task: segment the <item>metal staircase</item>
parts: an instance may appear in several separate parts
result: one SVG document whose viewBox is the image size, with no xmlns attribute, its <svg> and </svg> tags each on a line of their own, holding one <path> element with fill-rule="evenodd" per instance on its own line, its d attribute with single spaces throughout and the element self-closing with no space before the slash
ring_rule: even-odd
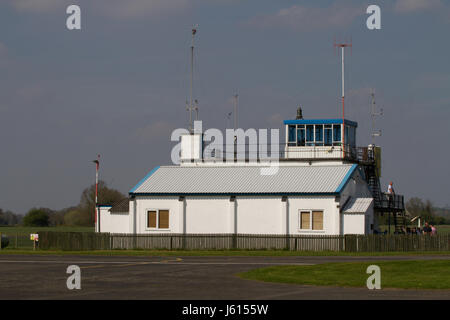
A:
<svg viewBox="0 0 450 320">
<path fill-rule="evenodd" d="M 406 226 L 406 221 L 404 201 L 403 195 L 389 195 L 381 191 L 380 181 L 378 173 L 377 162 L 374 155 L 373 148 L 364 148 L 358 152 L 358 163 L 360 164 L 364 171 L 366 181 L 374 199 L 374 211 L 378 214 L 392 214 L 395 231 L 397 233 L 404 233 Z"/>
</svg>

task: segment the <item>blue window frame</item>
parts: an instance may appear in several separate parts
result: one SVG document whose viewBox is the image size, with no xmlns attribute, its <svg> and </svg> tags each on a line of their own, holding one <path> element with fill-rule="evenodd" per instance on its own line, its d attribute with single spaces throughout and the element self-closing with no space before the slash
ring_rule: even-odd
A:
<svg viewBox="0 0 450 320">
<path fill-rule="evenodd" d="M 342 131 L 344 128 L 345 145 L 356 146 L 356 128 L 350 125 L 346 125 L 342 129 L 342 124 L 305 124 L 307 125 L 299 124 L 290 124 L 287 129 L 288 133 L 288 146 L 341 146 L 343 138 Z"/>
</svg>

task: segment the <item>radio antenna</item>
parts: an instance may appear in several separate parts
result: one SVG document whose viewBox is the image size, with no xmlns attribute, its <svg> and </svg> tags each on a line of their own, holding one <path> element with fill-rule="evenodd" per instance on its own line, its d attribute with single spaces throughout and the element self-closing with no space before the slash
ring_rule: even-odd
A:
<svg viewBox="0 0 450 320">
<path fill-rule="evenodd" d="M 341 62 L 342 84 L 342 96 L 341 94 L 342 100 L 342 126 L 341 130 L 342 144 L 343 157 L 345 157 L 345 90 L 344 63 L 344 56 L 345 48 L 348 47 L 352 48 L 352 40 L 348 43 L 344 42 L 342 43 L 338 43 L 337 44 L 335 40 L 334 41 L 333 45 L 335 49 L 336 47 L 341 48 Z"/>
<path fill-rule="evenodd" d="M 191 66 L 190 75 L 190 95 L 189 104 L 186 108 L 189 112 L 189 133 L 193 133 L 192 115 L 192 111 L 196 111 L 196 120 L 198 120 L 198 102 L 197 100 L 193 101 L 193 92 L 194 70 L 194 43 L 195 35 L 197 32 L 198 25 L 194 25 L 192 28 L 192 34 L 191 53 L 191 57 L 190 62 Z"/>
<path fill-rule="evenodd" d="M 372 128 L 371 137 L 372 141 L 372 145 L 375 145 L 375 137 L 380 136 L 381 136 L 381 132 L 382 133 L 380 129 L 375 130 L 375 117 L 383 115 L 383 110 L 381 107 L 380 112 L 376 112 L 375 95 L 375 91 L 376 90 L 372 89 L 371 96 L 371 108 Z"/>
<path fill-rule="evenodd" d="M 234 130 L 238 129 L 237 128 L 237 116 L 238 100 L 238 94 L 236 94 L 233 96 L 234 100 Z"/>
</svg>

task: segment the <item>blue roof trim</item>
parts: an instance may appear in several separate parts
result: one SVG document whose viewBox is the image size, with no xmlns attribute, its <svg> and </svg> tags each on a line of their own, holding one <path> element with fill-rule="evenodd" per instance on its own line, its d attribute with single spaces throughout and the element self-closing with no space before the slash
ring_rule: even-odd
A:
<svg viewBox="0 0 450 320">
<path fill-rule="evenodd" d="M 139 196 L 211 196 L 209 195 L 218 196 L 335 196 L 339 194 L 335 192 L 319 193 L 131 193 L 130 191 L 130 195 Z"/>
<path fill-rule="evenodd" d="M 131 189 L 129 193 L 131 194 L 147 180 L 150 176 L 160 168 L 160 166 L 157 166 L 152 170 L 141 180 Z"/>
<path fill-rule="evenodd" d="M 96 206 L 99 208 L 104 207 L 112 207 L 112 205 L 111 205 L 100 204 Z"/>
<path fill-rule="evenodd" d="M 296 120 L 284 120 L 284 125 L 291 124 L 342 124 L 342 119 L 300 119 Z M 357 122 L 345 119 L 345 124 L 355 127 L 359 126 L 358 125 Z"/>
<path fill-rule="evenodd" d="M 341 192 L 346 185 L 357 168 L 358 166 L 357 164 L 353 164 L 351 168 L 349 170 L 339 186 L 338 187 L 335 192 L 337 193 L 341 193 Z"/>
</svg>

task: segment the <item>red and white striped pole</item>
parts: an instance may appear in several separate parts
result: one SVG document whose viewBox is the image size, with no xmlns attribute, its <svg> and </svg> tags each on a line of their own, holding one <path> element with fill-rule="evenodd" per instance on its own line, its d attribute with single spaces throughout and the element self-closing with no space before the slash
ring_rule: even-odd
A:
<svg viewBox="0 0 450 320">
<path fill-rule="evenodd" d="M 95 199 L 94 218 L 94 224 L 98 223 L 97 222 L 97 214 L 98 196 L 98 185 L 99 167 L 100 156 L 98 153 L 97 160 L 92 161 L 96 164 L 96 171 L 95 190 Z"/>
</svg>

